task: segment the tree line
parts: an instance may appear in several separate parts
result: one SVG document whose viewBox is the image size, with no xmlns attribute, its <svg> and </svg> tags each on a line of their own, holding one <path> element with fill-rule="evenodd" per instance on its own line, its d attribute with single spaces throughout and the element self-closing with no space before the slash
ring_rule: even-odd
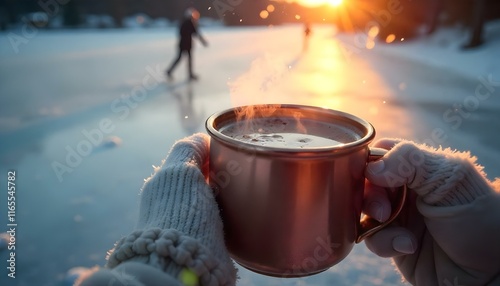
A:
<svg viewBox="0 0 500 286">
<path fill-rule="evenodd" d="M 274 25 L 293 22 L 328 23 L 335 24 L 343 31 L 364 31 L 369 23 L 385 23 L 381 27 L 381 35 L 395 34 L 400 37 L 411 38 L 422 26 L 426 27 L 428 34 L 432 33 L 440 25 L 460 23 L 471 29 L 470 47 L 480 45 L 482 41 L 483 26 L 486 21 L 500 18 L 500 1 L 494 0 L 344 0 L 344 4 L 338 8 L 328 7 L 306 8 L 292 2 L 264 0 L 0 0 L 0 30 L 5 29 L 27 19 L 27 15 L 37 12 L 45 13 L 50 20 L 56 17 L 62 18 L 63 27 L 83 27 L 86 15 L 107 15 L 113 22 L 107 26 L 123 27 L 125 18 L 134 15 L 145 15 L 152 19 L 165 18 L 173 22 L 179 20 L 188 7 L 198 8 L 202 17 L 218 20 L 228 26 L 241 25 Z M 381 14 L 392 9 L 401 13 L 391 13 L 390 18 Z M 36 22 L 36 18 L 27 20 Z"/>
</svg>

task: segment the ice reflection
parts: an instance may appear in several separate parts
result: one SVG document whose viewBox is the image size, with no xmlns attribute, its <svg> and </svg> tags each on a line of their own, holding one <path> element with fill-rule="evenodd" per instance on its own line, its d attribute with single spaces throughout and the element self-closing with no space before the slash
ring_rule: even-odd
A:
<svg viewBox="0 0 500 286">
<path fill-rule="evenodd" d="M 186 85 L 175 90 L 172 93 L 176 101 L 178 109 L 179 121 L 180 125 L 186 134 L 189 135 L 197 132 L 207 116 L 202 106 L 197 106 L 194 101 L 194 96 L 192 83 L 190 82 L 186 84 Z"/>
<path fill-rule="evenodd" d="M 398 95 L 386 83 L 382 76 L 376 71 L 364 57 L 368 50 L 364 50 L 357 54 L 346 53 L 347 48 L 343 43 L 333 40 L 331 36 L 317 39 L 315 48 L 322 50 L 326 49 L 330 51 L 310 55 L 311 62 L 319 71 L 324 79 L 322 84 L 312 84 L 307 85 L 309 89 L 314 89 L 313 93 L 318 94 L 314 98 L 314 104 L 355 114 L 371 122 L 375 127 L 379 137 L 412 137 L 411 120 L 403 106 L 393 104 Z"/>
</svg>

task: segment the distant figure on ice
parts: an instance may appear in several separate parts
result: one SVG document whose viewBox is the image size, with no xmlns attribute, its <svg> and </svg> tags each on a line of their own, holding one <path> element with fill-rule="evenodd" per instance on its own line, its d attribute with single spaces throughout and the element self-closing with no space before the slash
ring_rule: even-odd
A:
<svg viewBox="0 0 500 286">
<path fill-rule="evenodd" d="M 167 71 L 167 76 L 172 79 L 172 72 L 176 67 L 184 53 L 188 55 L 188 60 L 189 80 L 196 80 L 197 76 L 193 72 L 193 63 L 191 51 L 192 49 L 192 39 L 193 35 L 197 36 L 203 45 L 207 46 L 208 44 L 204 38 L 199 33 L 197 29 L 197 22 L 199 18 L 200 14 L 195 8 L 190 8 L 185 11 L 184 18 L 180 26 L 179 33 L 180 39 L 178 48 L 179 48 L 177 56 Z"/>
<path fill-rule="evenodd" d="M 304 25 L 304 38 L 303 49 L 304 51 L 307 50 L 308 46 L 309 36 L 310 38 L 311 30 L 310 23 L 308 22 L 307 21 Z"/>
</svg>

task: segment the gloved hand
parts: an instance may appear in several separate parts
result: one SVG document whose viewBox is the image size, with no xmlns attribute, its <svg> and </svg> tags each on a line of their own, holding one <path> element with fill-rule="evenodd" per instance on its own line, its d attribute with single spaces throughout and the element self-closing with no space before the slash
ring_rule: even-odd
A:
<svg viewBox="0 0 500 286">
<path fill-rule="evenodd" d="M 397 187 L 407 183 L 409 194 L 405 207 L 394 223 L 366 239 L 366 245 L 374 253 L 383 257 L 393 257 L 396 265 L 402 274 L 411 284 L 428 286 L 439 285 L 449 286 L 468 285 L 500 285 L 500 193 L 500 180 L 490 182 L 482 170 L 475 162 L 475 158 L 468 153 L 456 152 L 449 149 L 436 149 L 406 141 L 386 139 L 378 142 L 374 146 L 391 150 L 380 160 L 368 164 L 366 174 L 369 183 L 365 192 L 364 213 L 380 221 L 385 221 L 391 213 L 390 206 L 385 187 Z"/>
<path fill-rule="evenodd" d="M 208 170 L 209 136 L 200 132 L 177 142 L 172 148 L 165 161 L 145 183 L 141 195 L 140 212 L 136 231 L 120 240 L 109 254 L 106 269 L 99 270 L 83 280 L 81 285 L 108 285 L 112 282 L 116 285 L 181 285 L 183 279 L 195 280 L 200 285 L 236 285 L 236 270 L 225 248 L 222 225 L 217 205 L 211 189 L 206 182 L 205 176 Z"/>
</svg>

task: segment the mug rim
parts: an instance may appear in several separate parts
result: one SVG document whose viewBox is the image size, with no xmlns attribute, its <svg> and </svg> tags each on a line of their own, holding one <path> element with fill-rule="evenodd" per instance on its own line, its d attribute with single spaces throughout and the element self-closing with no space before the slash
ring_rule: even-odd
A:
<svg viewBox="0 0 500 286">
<path fill-rule="evenodd" d="M 355 150 L 361 147 L 367 146 L 374 138 L 376 133 L 372 124 L 361 118 L 350 113 L 345 112 L 333 109 L 316 106 L 292 104 L 258 104 L 254 105 L 248 105 L 229 108 L 215 113 L 208 117 L 205 123 L 205 127 L 211 138 L 216 140 L 221 143 L 228 146 L 233 147 L 237 146 L 239 151 L 244 151 L 268 153 L 275 155 L 288 155 L 293 154 L 298 155 L 302 154 L 311 156 L 318 155 L 322 155 L 325 153 L 343 153 Z M 316 147 L 297 148 L 297 149 L 272 146 L 266 146 L 258 145 L 238 140 L 222 133 L 216 127 L 216 122 L 222 118 L 233 117 L 238 109 L 251 108 L 267 107 L 270 106 L 275 106 L 279 108 L 302 110 L 313 112 L 321 112 L 329 115 L 344 118 L 361 126 L 367 131 L 359 139 L 339 145 Z"/>
</svg>

